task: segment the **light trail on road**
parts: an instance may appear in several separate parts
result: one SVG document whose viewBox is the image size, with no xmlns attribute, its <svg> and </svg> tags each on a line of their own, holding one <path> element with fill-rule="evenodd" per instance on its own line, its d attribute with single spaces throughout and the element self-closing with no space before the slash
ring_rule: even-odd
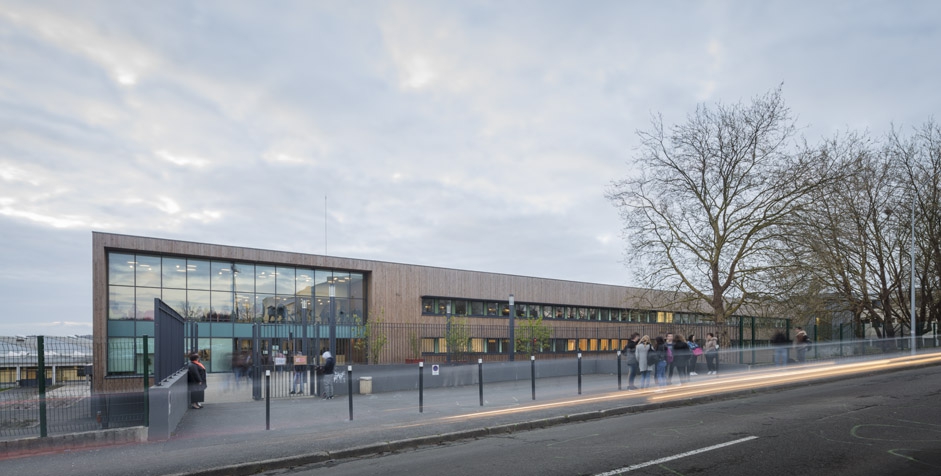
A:
<svg viewBox="0 0 941 476">
<path fill-rule="evenodd" d="M 561 408 L 595 402 L 638 398 L 646 396 L 646 402 L 653 403 L 676 400 L 700 396 L 726 393 L 752 389 L 762 389 L 772 386 L 833 377 L 860 374 L 876 370 L 896 369 L 941 363 L 941 352 L 917 355 L 839 364 L 834 361 L 791 367 L 770 369 L 738 376 L 713 378 L 702 382 L 664 387 L 653 387 L 637 391 L 608 393 L 603 395 L 539 404 L 473 413 L 442 418 L 441 420 L 463 420 L 529 412 L 554 408 Z"/>
</svg>

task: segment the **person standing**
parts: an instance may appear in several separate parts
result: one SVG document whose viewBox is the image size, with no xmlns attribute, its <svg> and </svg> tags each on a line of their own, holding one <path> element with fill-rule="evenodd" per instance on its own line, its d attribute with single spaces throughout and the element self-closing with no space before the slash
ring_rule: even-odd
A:
<svg viewBox="0 0 941 476">
<path fill-rule="evenodd" d="M 656 382 L 659 388 L 666 385 L 666 371 L 667 367 L 666 356 L 666 344 L 665 339 L 661 336 L 657 336 L 654 342 L 653 349 L 648 354 L 648 360 L 651 360 L 652 354 L 657 361 L 654 370 Z"/>
<path fill-rule="evenodd" d="M 718 342 L 716 336 L 712 333 L 707 333 L 707 338 L 704 347 L 705 351 L 704 352 L 707 365 L 707 374 L 712 375 L 717 374 L 718 354 Z"/>
<path fill-rule="evenodd" d="M 322 397 L 325 399 L 330 399 L 334 398 L 334 377 L 335 359 L 329 350 L 325 350 L 322 356 L 324 360 L 323 369 L 323 387 L 324 389 Z"/>
<path fill-rule="evenodd" d="M 635 349 L 636 359 L 638 363 L 639 372 L 641 377 L 640 388 L 644 389 L 649 387 L 651 370 L 655 368 L 650 365 L 650 358 L 651 341 L 648 335 L 644 335 L 637 344 Z"/>
<path fill-rule="evenodd" d="M 196 409 L 204 408 L 201 403 L 205 400 L 205 389 L 207 388 L 206 379 L 207 374 L 204 365 L 200 362 L 198 353 L 193 352 L 189 357 L 189 361 L 187 372 L 188 389 L 190 394 L 190 400 L 191 408 Z"/>
<path fill-rule="evenodd" d="M 692 354 L 683 335 L 677 334 L 674 338 L 672 350 L 675 368 L 676 368 L 680 384 L 688 383 L 689 379 L 688 370 L 689 361 Z"/>
<path fill-rule="evenodd" d="M 624 349 L 624 353 L 626 354 L 627 363 L 629 366 L 629 381 L 628 390 L 637 390 L 638 388 L 634 384 L 636 378 L 640 371 L 635 350 L 638 342 L 640 338 L 640 334 L 635 332 L 631 335 L 629 340 Z"/>
<path fill-rule="evenodd" d="M 306 383 L 306 371 L 307 373 L 306 357 L 301 352 L 297 352 L 294 357 L 294 371 L 291 394 L 304 394 L 304 387 Z"/>
<path fill-rule="evenodd" d="M 687 340 L 687 344 L 690 350 L 690 353 L 688 367 L 688 375 L 693 376 L 697 376 L 696 367 L 698 360 L 698 356 L 705 352 L 700 347 L 694 334 L 690 334 Z"/>
<path fill-rule="evenodd" d="M 671 385 L 672 378 L 675 368 L 675 357 L 673 352 L 674 344 L 674 333 L 667 333 L 665 341 L 665 359 L 667 367 L 665 381 L 666 385 Z"/>
</svg>

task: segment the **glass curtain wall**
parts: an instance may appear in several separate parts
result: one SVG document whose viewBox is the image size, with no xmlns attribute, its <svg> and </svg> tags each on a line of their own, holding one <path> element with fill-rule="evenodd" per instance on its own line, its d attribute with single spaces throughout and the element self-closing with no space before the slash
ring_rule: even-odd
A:
<svg viewBox="0 0 941 476">
<path fill-rule="evenodd" d="M 160 298 L 189 321 L 197 322 L 200 353 L 212 372 L 228 371 L 231 367 L 231 354 L 238 351 L 235 344 L 251 338 L 253 323 L 266 323 L 290 325 L 327 324 L 332 303 L 336 312 L 338 324 L 350 323 L 365 316 L 364 274 L 336 270 L 303 268 L 256 263 L 115 252 L 108 252 L 108 334 L 109 344 L 154 334 L 154 298 Z M 109 375 L 127 374 L 131 369 L 109 365 Z"/>
</svg>

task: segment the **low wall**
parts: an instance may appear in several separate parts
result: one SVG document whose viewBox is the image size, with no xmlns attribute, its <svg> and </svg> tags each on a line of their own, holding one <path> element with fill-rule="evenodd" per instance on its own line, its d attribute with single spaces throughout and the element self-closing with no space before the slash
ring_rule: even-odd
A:
<svg viewBox="0 0 941 476">
<path fill-rule="evenodd" d="M 186 368 L 184 367 L 160 383 L 149 388 L 149 418 L 148 441 L 159 441 L 168 440 L 182 419 L 190 404 L 189 399 L 187 376 Z"/>
</svg>

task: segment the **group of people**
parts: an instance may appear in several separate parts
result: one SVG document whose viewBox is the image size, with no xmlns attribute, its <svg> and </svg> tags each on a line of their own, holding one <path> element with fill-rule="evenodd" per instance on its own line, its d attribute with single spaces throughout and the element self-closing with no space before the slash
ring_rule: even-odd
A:
<svg viewBox="0 0 941 476">
<path fill-rule="evenodd" d="M 716 375 L 718 371 L 718 340 L 713 333 L 708 333 L 704 344 L 700 345 L 695 335 L 685 336 L 668 332 L 665 337 L 659 336 L 652 338 L 646 335 L 642 336 L 638 333 L 633 333 L 623 349 L 629 369 L 628 390 L 649 388 L 654 382 L 660 387 L 672 384 L 673 374 L 677 373 L 679 385 L 689 382 L 689 376 L 699 375 L 696 371 L 699 356 L 705 356 L 708 375 Z M 639 387 L 634 384 L 640 376 Z"/>
<path fill-rule="evenodd" d="M 188 355 L 187 374 L 188 389 L 190 396 L 190 408 L 195 409 L 201 409 L 205 400 L 205 391 L 207 387 L 207 372 L 205 366 L 200 360 L 199 354 L 195 352 Z M 322 398 L 327 399 L 334 399 L 334 379 L 335 359 L 330 351 L 325 349 L 322 352 L 323 364 L 313 367 L 317 375 L 323 375 Z M 295 376 L 290 394 L 298 393 L 306 382 L 306 365 L 299 365 L 295 364 Z M 244 367 L 240 365 L 232 368 L 238 379 L 242 375 L 247 375 L 251 360 L 249 353 Z"/>
</svg>

